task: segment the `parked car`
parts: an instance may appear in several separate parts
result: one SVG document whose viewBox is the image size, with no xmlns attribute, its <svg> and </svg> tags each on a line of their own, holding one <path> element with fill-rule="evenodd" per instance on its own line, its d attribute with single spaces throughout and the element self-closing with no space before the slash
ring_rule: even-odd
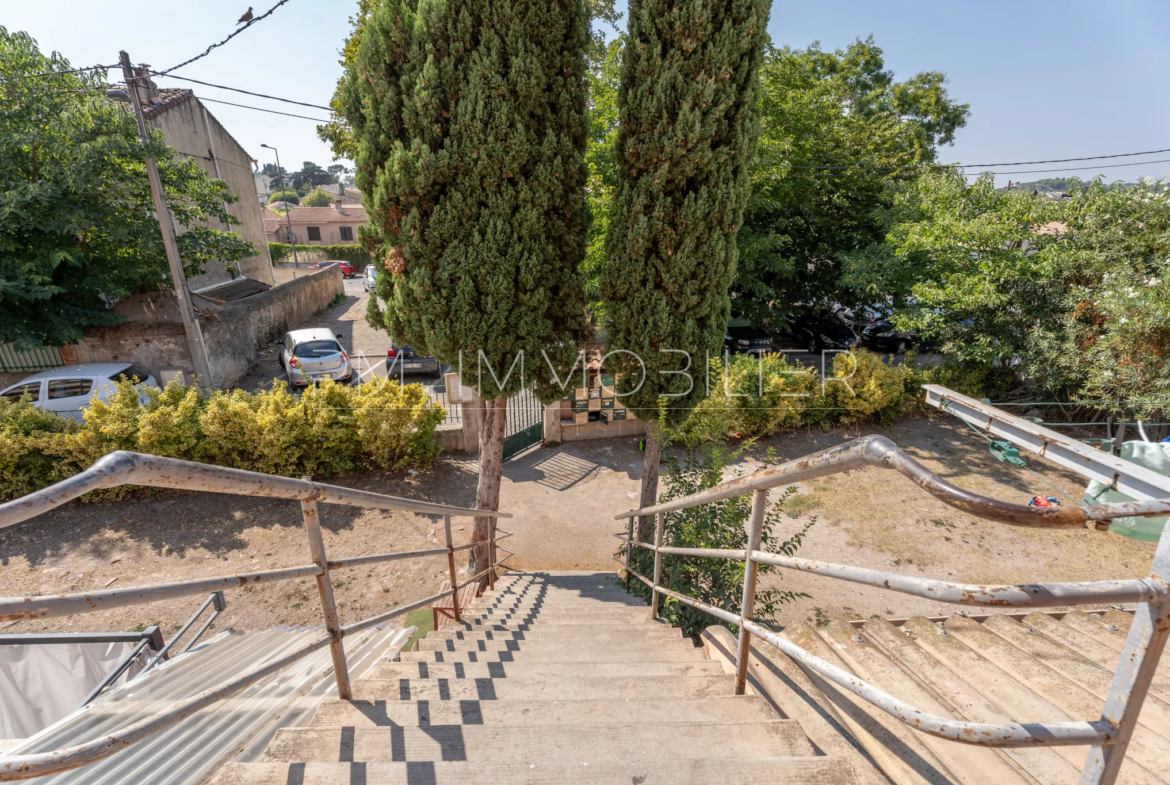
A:
<svg viewBox="0 0 1170 785">
<path fill-rule="evenodd" d="M 281 363 L 285 370 L 289 383 L 294 387 L 302 387 L 328 379 L 343 383 L 349 383 L 358 379 L 347 354 L 332 331 L 322 328 L 315 328 L 291 331 L 282 339 Z"/>
<path fill-rule="evenodd" d="M 865 327 L 882 319 L 886 319 L 892 314 L 892 307 L 889 303 L 881 302 L 852 307 L 848 308 L 839 304 L 834 305 L 832 310 L 857 334 L 861 333 Z"/>
<path fill-rule="evenodd" d="M 415 373 L 430 373 L 436 376 L 441 376 L 441 365 L 434 356 L 421 356 L 410 347 L 404 346 L 391 346 L 387 352 L 386 369 L 388 378 Z"/>
<path fill-rule="evenodd" d="M 811 353 L 818 354 L 826 350 L 849 350 L 857 344 L 857 337 L 839 316 L 828 309 L 809 308 L 791 311 L 781 317 L 778 331 Z"/>
<path fill-rule="evenodd" d="M 862 342 L 864 346 L 873 350 L 882 352 L 901 353 L 907 349 L 913 347 L 925 350 L 933 349 L 936 344 L 935 340 L 923 338 L 917 330 L 900 331 L 895 328 L 889 318 L 882 318 L 866 326 L 862 332 Z"/>
<path fill-rule="evenodd" d="M 365 268 L 362 280 L 363 287 L 366 292 L 371 293 L 374 291 L 376 282 L 376 268 L 374 264 L 368 264 Z"/>
<path fill-rule="evenodd" d="M 774 341 L 770 334 L 759 328 L 748 326 L 730 326 L 726 329 L 724 341 L 724 349 L 728 354 L 745 353 L 757 354 L 775 351 Z"/>
<path fill-rule="evenodd" d="M 306 269 L 322 269 L 334 265 L 339 265 L 344 279 L 356 277 L 357 272 L 353 265 L 346 261 L 338 261 L 330 260 L 311 265 Z"/>
<path fill-rule="evenodd" d="M 81 421 L 84 409 L 94 400 L 109 401 L 116 389 L 116 383 L 124 378 L 130 380 L 139 391 L 148 386 L 158 386 L 154 377 L 140 367 L 127 363 L 101 363 L 64 366 L 37 373 L 1 391 L 0 396 L 11 400 L 19 400 L 26 397 L 35 407 Z"/>
</svg>

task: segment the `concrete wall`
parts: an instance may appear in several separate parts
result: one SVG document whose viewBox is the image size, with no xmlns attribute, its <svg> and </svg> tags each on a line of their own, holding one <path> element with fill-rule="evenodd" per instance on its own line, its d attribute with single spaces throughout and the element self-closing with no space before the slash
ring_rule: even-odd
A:
<svg viewBox="0 0 1170 785">
<path fill-rule="evenodd" d="M 190 157 L 208 174 L 226 182 L 239 201 L 227 206 L 227 211 L 241 223 L 230 227 L 218 222 L 206 224 L 215 229 L 237 232 L 257 249 L 258 255 L 239 261 L 239 272 L 251 279 L 275 285 L 251 162 L 251 158 L 243 148 L 196 98 L 193 97 L 160 113 L 149 122 L 163 131 L 169 145 L 182 155 Z M 207 264 L 203 274 L 188 280 L 191 288 L 196 289 L 229 280 L 231 276 L 223 264 Z"/>
<path fill-rule="evenodd" d="M 343 279 L 337 265 L 317 271 L 309 271 L 295 280 L 254 296 L 227 304 L 221 311 L 200 320 L 210 362 L 211 386 L 221 389 L 235 385 L 246 375 L 257 355 L 257 350 L 278 340 L 289 329 L 309 319 L 343 291 Z M 61 349 L 67 364 L 93 362 L 134 362 L 158 378 L 161 369 L 178 369 L 194 375 L 195 369 L 191 359 L 185 334 L 176 312 L 176 321 L 148 321 L 130 314 L 128 320 L 116 326 L 89 328 L 80 343 Z M 135 313 L 152 312 L 165 319 L 170 311 L 159 304 L 158 309 L 127 308 Z"/>
<path fill-rule="evenodd" d="M 343 280 L 339 266 L 334 265 L 311 273 L 262 293 L 227 304 L 218 314 L 203 320 L 203 328 L 210 361 L 214 386 L 218 388 L 230 387 L 244 377 L 255 360 L 257 350 L 278 340 L 291 328 L 299 325 L 327 306 L 336 295 L 344 293 Z"/>
</svg>

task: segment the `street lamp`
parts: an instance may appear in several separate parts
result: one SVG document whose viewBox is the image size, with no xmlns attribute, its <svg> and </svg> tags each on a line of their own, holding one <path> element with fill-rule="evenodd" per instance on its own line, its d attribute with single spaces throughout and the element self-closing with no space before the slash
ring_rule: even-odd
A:
<svg viewBox="0 0 1170 785">
<path fill-rule="evenodd" d="M 294 262 L 295 267 L 299 268 L 299 262 L 296 249 L 295 238 L 291 228 L 290 208 L 286 208 L 286 217 L 288 236 L 293 248 Z M 283 177 L 283 170 L 280 163 L 279 154 L 277 148 L 261 143 L 261 147 L 268 149 L 272 149 L 276 155 L 276 159 L 278 170 L 278 176 L 280 179 L 282 193 L 286 190 Z"/>
</svg>

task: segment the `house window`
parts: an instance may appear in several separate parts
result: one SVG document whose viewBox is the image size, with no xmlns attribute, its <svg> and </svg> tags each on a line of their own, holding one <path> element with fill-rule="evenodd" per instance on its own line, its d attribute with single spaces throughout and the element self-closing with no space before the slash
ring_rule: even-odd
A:
<svg viewBox="0 0 1170 785">
<path fill-rule="evenodd" d="M 352 227 L 346 226 L 341 226 L 340 229 L 340 239 L 343 241 L 352 241 L 354 240 Z"/>
<path fill-rule="evenodd" d="M 308 239 L 310 241 L 321 241 L 321 235 L 320 228 L 311 226 L 307 227 Z"/>
</svg>

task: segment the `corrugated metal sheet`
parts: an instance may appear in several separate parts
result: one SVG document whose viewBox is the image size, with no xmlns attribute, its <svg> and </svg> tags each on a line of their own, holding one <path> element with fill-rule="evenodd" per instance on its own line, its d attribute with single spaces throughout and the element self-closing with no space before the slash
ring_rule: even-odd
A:
<svg viewBox="0 0 1170 785">
<path fill-rule="evenodd" d="M 270 737 L 277 725 L 293 724 L 310 715 L 321 698 L 336 693 L 329 650 L 323 649 L 232 697 L 211 706 L 172 727 L 107 758 L 76 770 L 38 779 L 38 783 L 139 784 L 193 785 L 206 779 L 220 765 Z M 98 738 L 159 711 L 175 701 L 199 693 L 242 672 L 321 636 L 323 627 L 284 627 L 252 632 L 225 631 L 190 652 L 160 666 L 142 678 L 112 692 L 10 750 L 8 754 L 26 754 L 54 750 Z M 363 670 L 389 646 L 402 644 L 404 631 L 377 629 L 345 640 L 351 672 Z"/>
<path fill-rule="evenodd" d="M 0 343 L 0 372 L 13 372 L 36 371 L 63 366 L 64 364 L 59 348 L 53 347 L 47 347 L 38 349 L 18 350 L 10 343 Z"/>
</svg>

